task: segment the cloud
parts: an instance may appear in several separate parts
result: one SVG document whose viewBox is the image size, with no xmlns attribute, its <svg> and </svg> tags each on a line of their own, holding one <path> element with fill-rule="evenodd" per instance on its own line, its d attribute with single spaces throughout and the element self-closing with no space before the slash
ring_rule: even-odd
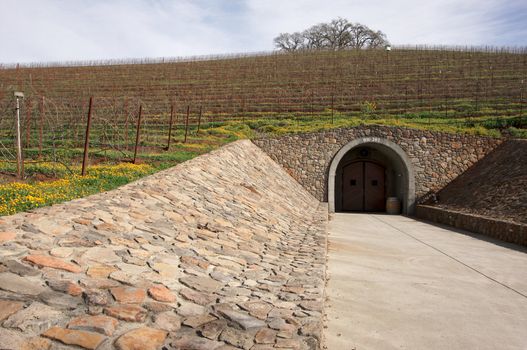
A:
<svg viewBox="0 0 527 350">
<path fill-rule="evenodd" d="M 108 2 L 99 0 L 91 1 L 61 1 L 57 0 L 39 1 L 22 1 L 5 3 L 0 14 L 0 44 L 3 49 L 0 53 L 0 61 L 5 62 L 94 59 L 111 58 L 137 57 L 180 56 L 225 52 L 233 49 L 236 43 L 223 27 L 217 24 L 219 11 L 213 6 L 191 0 L 177 1 L 157 1 L 121 0 Z"/>
<path fill-rule="evenodd" d="M 427 1 L 409 0 L 390 1 L 384 0 L 297 0 L 293 1 L 275 0 L 93 0 L 89 1 L 75 0 L 0 0 L 2 9 L 0 16 L 0 62 L 8 63 L 15 62 L 81 60 L 139 57 L 168 57 L 268 50 L 272 50 L 272 40 L 278 33 L 302 30 L 316 23 L 328 21 L 339 16 L 382 30 L 394 44 L 527 45 L 527 4 L 522 0 L 431 0 Z"/>
<path fill-rule="evenodd" d="M 359 22 L 386 33 L 390 41 L 395 44 L 434 44 L 457 45 L 479 45 L 483 44 L 496 45 L 511 44 L 511 40 L 505 40 L 513 36 L 518 45 L 527 45 L 526 39 L 521 40 L 513 31 L 526 31 L 527 25 L 527 11 L 524 1 L 479 0 L 400 0 L 396 1 L 376 0 L 337 0 L 333 1 L 301 0 L 286 2 L 279 0 L 248 0 L 252 19 L 267 18 L 260 31 L 267 36 L 283 31 L 290 32 L 304 29 L 313 24 L 327 21 L 340 16 L 355 22 Z M 512 32 L 503 28 L 509 19 L 514 17 L 518 19 L 512 26 Z"/>
</svg>

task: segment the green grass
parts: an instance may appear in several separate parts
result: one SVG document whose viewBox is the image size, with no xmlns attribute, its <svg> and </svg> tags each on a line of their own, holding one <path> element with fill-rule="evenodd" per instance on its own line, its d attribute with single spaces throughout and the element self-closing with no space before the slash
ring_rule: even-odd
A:
<svg viewBox="0 0 527 350">
<path fill-rule="evenodd" d="M 215 124 L 211 130 L 215 133 L 220 132 L 224 134 L 233 133 L 239 138 L 250 138 L 263 135 L 276 136 L 294 133 L 314 132 L 344 127 L 354 127 L 362 125 L 381 125 L 413 128 L 443 132 L 460 133 L 496 137 L 502 136 L 500 131 L 523 124 L 527 125 L 527 118 L 523 121 L 517 117 L 501 117 L 487 116 L 460 118 L 445 118 L 437 113 L 422 112 L 403 114 L 397 117 L 373 114 L 362 117 L 346 114 L 335 113 L 333 118 L 326 116 L 287 117 L 272 119 L 259 119 L 247 121 L 237 121 Z M 522 134 L 518 131 L 517 136 Z"/>
</svg>

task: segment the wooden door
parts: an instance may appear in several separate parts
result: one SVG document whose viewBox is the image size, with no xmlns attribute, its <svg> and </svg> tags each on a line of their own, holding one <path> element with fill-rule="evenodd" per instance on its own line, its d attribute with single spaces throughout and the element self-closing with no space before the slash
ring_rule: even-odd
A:
<svg viewBox="0 0 527 350">
<path fill-rule="evenodd" d="M 342 209 L 346 211 L 363 211 L 364 183 L 364 175 L 363 162 L 355 162 L 344 167 L 342 181 Z"/>
<path fill-rule="evenodd" d="M 385 169 L 381 166 L 375 163 L 369 162 L 364 162 L 364 184 L 365 188 L 364 192 L 364 211 L 385 211 Z"/>
<path fill-rule="evenodd" d="M 380 165 L 371 162 L 359 161 L 347 165 L 343 168 L 342 179 L 342 210 L 347 211 L 385 211 L 385 169 Z"/>
</svg>

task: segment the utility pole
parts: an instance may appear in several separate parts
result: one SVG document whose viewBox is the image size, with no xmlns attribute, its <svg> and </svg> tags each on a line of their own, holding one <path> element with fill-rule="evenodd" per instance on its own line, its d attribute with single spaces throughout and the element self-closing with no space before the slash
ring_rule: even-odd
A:
<svg viewBox="0 0 527 350">
<path fill-rule="evenodd" d="M 20 118 L 20 99 L 24 99 L 24 94 L 21 92 L 13 92 L 16 99 L 16 136 L 17 158 L 17 176 L 19 179 L 23 179 L 24 173 L 23 161 L 21 141 Z"/>
</svg>

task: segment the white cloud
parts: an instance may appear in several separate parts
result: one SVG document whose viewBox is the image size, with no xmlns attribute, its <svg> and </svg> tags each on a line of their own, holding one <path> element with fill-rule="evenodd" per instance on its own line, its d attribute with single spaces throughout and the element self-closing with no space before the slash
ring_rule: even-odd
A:
<svg viewBox="0 0 527 350">
<path fill-rule="evenodd" d="M 0 20 L 0 61 L 5 62 L 94 59 L 107 58 L 137 57 L 180 56 L 225 52 L 231 50 L 235 44 L 225 32 L 208 24 L 205 18 L 215 16 L 214 9 L 201 6 L 190 0 L 173 2 L 159 1 L 114 1 L 110 2 L 94 1 L 66 1 L 50 0 L 46 1 L 30 0 L 17 2 L 11 1 L 1 5 Z"/>
<path fill-rule="evenodd" d="M 443 44 L 476 45 L 488 43 L 489 35 L 495 28 L 489 24 L 489 18 L 501 5 L 502 1 L 496 0 L 400 0 L 396 1 L 376 0 L 338 0 L 325 2 L 317 0 L 301 0 L 286 2 L 282 0 L 248 0 L 252 18 L 268 18 L 260 31 L 269 37 L 280 31 L 289 32 L 302 29 L 319 22 L 328 21 L 339 16 L 355 22 L 363 23 L 374 29 L 381 30 L 386 33 L 390 41 L 396 44 Z"/>
<path fill-rule="evenodd" d="M 401 0 L 397 1 L 377 0 L 296 0 L 292 1 L 276 0 L 92 0 L 88 1 L 76 0 L 0 0 L 0 62 L 15 62 L 100 59 L 110 58 L 180 56 L 267 50 L 273 49 L 272 40 L 278 33 L 302 30 L 314 24 L 340 16 L 385 32 L 390 40 L 396 44 L 525 44 L 526 22 L 518 19 L 527 13 L 527 7 L 521 0 Z"/>
</svg>

